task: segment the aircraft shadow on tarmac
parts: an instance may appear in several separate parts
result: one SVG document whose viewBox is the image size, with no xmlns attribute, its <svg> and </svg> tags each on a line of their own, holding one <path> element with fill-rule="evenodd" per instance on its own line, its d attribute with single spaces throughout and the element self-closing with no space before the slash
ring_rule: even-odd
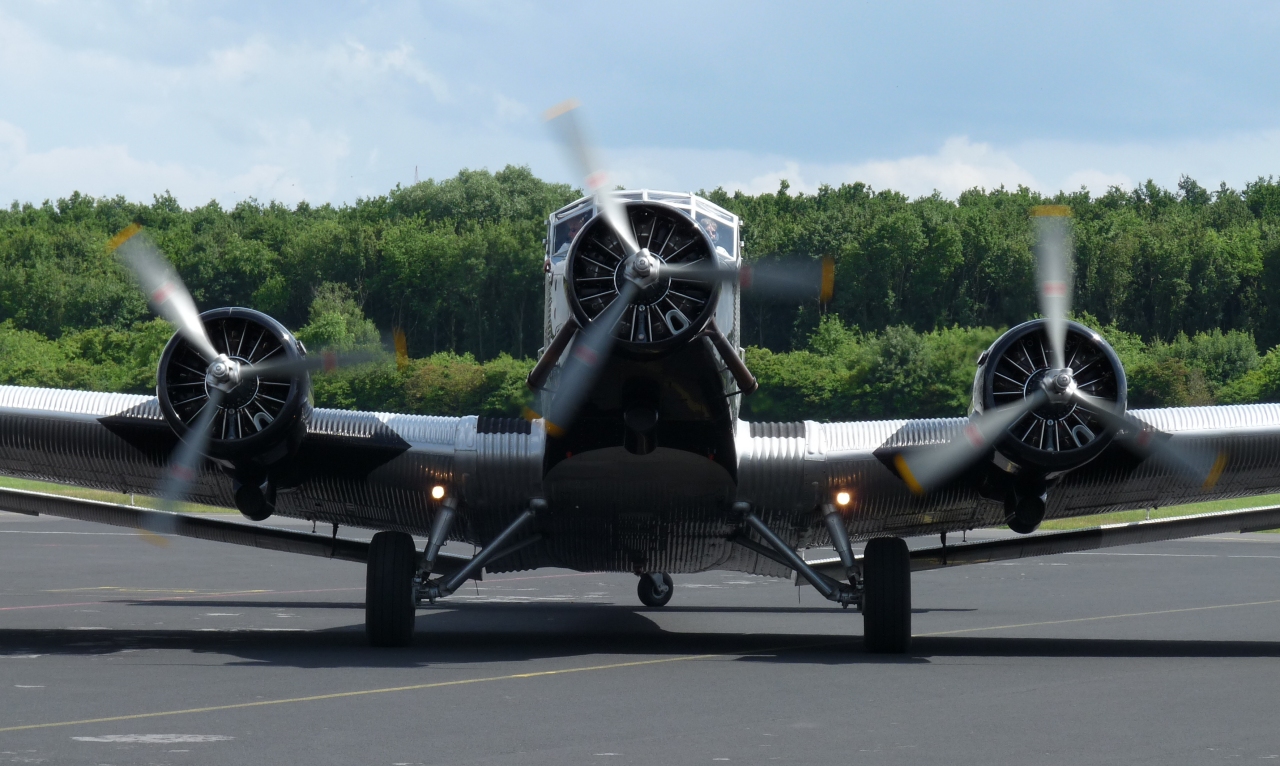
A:
<svg viewBox="0 0 1280 766">
<path fill-rule="evenodd" d="M 180 601 L 162 600 L 120 600 L 108 603 L 119 603 L 131 606 L 176 606 L 226 608 L 256 608 L 302 610 L 311 609 L 349 609 L 364 610 L 364 602 L 281 601 L 246 600 L 236 601 L 223 599 L 209 600 L 185 600 Z M 831 606 L 803 607 L 735 606 L 667 606 L 659 608 L 629 607 L 618 607 L 603 604 L 575 603 L 576 608 L 596 608 L 607 607 L 627 609 L 642 613 L 682 613 L 807 614 L 831 614 L 841 612 L 838 608 Z M 439 608 L 451 610 L 494 609 L 508 610 L 515 606 L 546 605 L 526 602 L 510 602 L 482 604 L 454 602 Z M 912 610 L 912 614 L 924 614 L 938 612 L 971 612 L 977 610 L 970 608 L 918 608 Z M 419 617 L 423 616 L 423 612 L 419 610 Z"/>
<path fill-rule="evenodd" d="M 649 617 L 655 610 L 599 604 L 523 604 L 452 605 L 420 613 L 414 645 L 404 649 L 373 649 L 366 645 L 362 623 L 321 630 L 284 631 L 263 629 L 219 630 L 108 628 L 72 629 L 0 629 L 0 655 L 45 654 L 72 656 L 106 655 L 126 650 L 174 650 L 227 656 L 227 664 L 312 668 L 457 666 L 479 663 L 582 657 L 599 664 L 601 655 L 661 657 L 681 655 L 741 655 L 736 661 L 804 664 L 929 663 L 932 658 L 955 657 L 1280 658 L 1280 642 L 1140 639 L 1038 638 L 970 636 L 919 636 L 905 656 L 874 655 L 863 652 L 858 615 L 850 613 L 846 632 L 824 624 L 818 633 L 750 633 L 664 630 Z M 716 610 L 688 606 L 689 612 Z"/>
</svg>

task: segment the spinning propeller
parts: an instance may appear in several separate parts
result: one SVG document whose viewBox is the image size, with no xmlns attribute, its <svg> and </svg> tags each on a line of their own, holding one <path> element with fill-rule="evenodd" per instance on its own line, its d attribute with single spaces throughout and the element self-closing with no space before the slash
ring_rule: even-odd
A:
<svg viewBox="0 0 1280 766">
<path fill-rule="evenodd" d="M 1037 388 L 1022 400 L 972 415 L 959 436 L 946 444 L 900 453 L 893 458 L 898 472 L 914 493 L 922 495 L 938 489 L 984 457 L 1009 428 L 1028 414 L 1047 404 L 1075 405 L 1095 414 L 1121 445 L 1142 460 L 1153 459 L 1176 473 L 1209 489 L 1216 483 L 1226 465 L 1226 453 L 1213 453 L 1173 444 L 1169 436 L 1125 412 L 1114 410 L 1111 405 L 1080 390 L 1065 355 L 1068 316 L 1070 312 L 1072 244 L 1069 207 L 1049 204 L 1031 209 L 1039 237 L 1036 250 L 1040 308 L 1050 346 L 1050 367 Z"/>
<path fill-rule="evenodd" d="M 123 230 L 110 241 L 109 248 L 117 253 L 142 288 L 154 312 L 171 323 L 207 365 L 204 383 L 207 399 L 195 418 L 180 437 L 181 441 L 170 460 L 159 493 L 162 510 L 172 511 L 187 494 L 198 473 L 211 439 L 214 419 L 227 396 L 245 381 L 257 378 L 287 378 L 373 359 L 373 354 L 359 353 L 339 355 L 329 352 L 293 360 L 273 360 L 252 364 L 245 364 L 217 351 L 209 337 L 192 298 L 179 276 L 148 235 L 135 223 Z M 159 519 L 147 531 L 161 534 L 172 531 L 170 521 Z"/>
<path fill-rule="evenodd" d="M 580 102 L 570 99 L 546 111 L 544 116 L 557 132 L 597 209 L 619 241 L 625 257 L 625 279 L 613 301 L 581 331 L 575 340 L 572 350 L 561 371 L 560 382 L 546 417 L 547 429 L 556 436 L 568 428 L 612 351 L 616 339 L 615 332 L 627 309 L 645 287 L 663 278 L 723 284 L 737 282 L 745 289 L 779 300 L 804 300 L 816 298 L 826 303 L 831 297 L 834 279 L 834 262 L 830 259 L 800 259 L 778 262 L 762 262 L 740 268 L 723 264 L 715 257 L 708 263 L 677 264 L 668 263 L 639 244 L 632 222 L 622 201 L 608 190 L 608 175 L 591 143 L 587 140 L 577 112 Z"/>
</svg>

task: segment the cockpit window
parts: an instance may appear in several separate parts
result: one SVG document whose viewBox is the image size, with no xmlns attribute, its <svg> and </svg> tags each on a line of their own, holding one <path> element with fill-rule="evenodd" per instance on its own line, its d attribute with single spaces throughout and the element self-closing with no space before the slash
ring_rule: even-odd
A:
<svg viewBox="0 0 1280 766">
<path fill-rule="evenodd" d="M 709 216 L 703 215 L 698 217 L 698 223 L 706 233 L 720 256 L 724 258 L 732 258 L 735 245 L 732 226 L 721 222 Z"/>
<path fill-rule="evenodd" d="M 593 211 L 587 210 L 555 225 L 554 238 L 555 247 L 553 248 L 552 261 L 559 262 L 567 256 L 570 245 L 577 234 L 591 217 Z"/>
</svg>

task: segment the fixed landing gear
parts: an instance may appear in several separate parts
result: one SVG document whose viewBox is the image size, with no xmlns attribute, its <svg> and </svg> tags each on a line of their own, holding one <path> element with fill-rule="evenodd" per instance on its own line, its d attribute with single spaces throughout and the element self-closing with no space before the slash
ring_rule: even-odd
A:
<svg viewBox="0 0 1280 766">
<path fill-rule="evenodd" d="M 366 591 L 366 633 L 370 644 L 379 647 L 397 647 L 409 645 L 412 640 L 416 615 L 414 577 L 418 566 L 418 555 L 412 537 L 404 532 L 383 531 L 376 534 L 371 541 L 367 566 Z"/>
<path fill-rule="evenodd" d="M 526 510 L 519 515 L 488 544 L 454 572 L 430 580 L 440 548 L 448 537 L 448 530 L 456 510 L 456 502 L 445 501 L 433 527 L 431 540 L 425 553 L 419 557 L 411 536 L 403 532 L 385 531 L 376 534 L 370 544 L 367 565 L 366 594 L 366 634 L 371 645 L 381 647 L 407 646 L 412 642 L 417 604 L 423 600 L 434 602 L 451 594 L 488 564 L 541 540 L 541 534 L 535 533 L 517 542 L 511 542 L 512 538 L 535 518 L 536 513 L 546 508 L 545 500 L 533 499 Z"/>
<path fill-rule="evenodd" d="M 876 653 L 904 653 L 909 649 L 911 637 L 910 555 L 905 541 L 899 538 L 875 538 L 867 542 L 862 561 L 863 579 L 862 609 L 864 618 L 864 639 L 866 651 Z"/>
<path fill-rule="evenodd" d="M 637 590 L 639 599 L 647 607 L 663 607 L 671 600 L 674 590 L 673 580 L 669 574 L 662 572 L 652 572 L 640 574 Z"/>
</svg>

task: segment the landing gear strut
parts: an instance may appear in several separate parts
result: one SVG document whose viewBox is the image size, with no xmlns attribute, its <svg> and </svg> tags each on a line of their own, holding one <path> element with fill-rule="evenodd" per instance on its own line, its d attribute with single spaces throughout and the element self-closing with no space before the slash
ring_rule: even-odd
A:
<svg viewBox="0 0 1280 766">
<path fill-rule="evenodd" d="M 487 564 L 537 542 L 542 537 L 538 532 L 515 543 L 509 542 L 522 528 L 533 520 L 537 512 L 547 507 L 542 499 L 533 499 L 526 510 L 518 516 L 486 546 L 454 573 L 429 580 L 434 561 L 447 537 L 448 528 L 457 504 L 445 502 L 432 531 L 433 537 L 425 554 L 419 557 L 411 536 L 403 532 L 385 531 L 377 533 L 371 541 L 367 566 L 366 595 L 366 632 L 371 645 L 382 647 L 406 646 L 412 642 L 417 603 L 424 599 L 433 602 L 451 594 Z"/>
<path fill-rule="evenodd" d="M 672 577 L 668 574 L 661 572 L 651 572 L 640 575 L 637 590 L 640 601 L 647 607 L 663 607 L 671 600 L 674 590 Z"/>
</svg>

